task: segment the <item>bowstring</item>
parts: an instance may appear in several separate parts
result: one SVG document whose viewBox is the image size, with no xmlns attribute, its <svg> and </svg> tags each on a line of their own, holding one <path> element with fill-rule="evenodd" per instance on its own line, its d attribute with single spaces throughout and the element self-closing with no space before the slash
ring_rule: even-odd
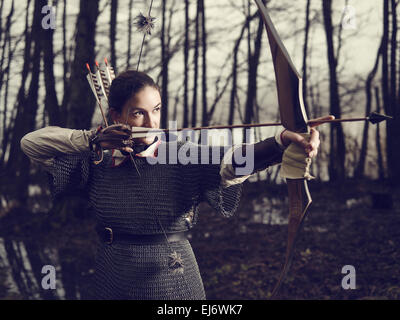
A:
<svg viewBox="0 0 400 320">
<path fill-rule="evenodd" d="M 128 152 L 130 157 L 131 161 L 135 167 L 136 170 L 140 178 L 141 175 L 139 171 L 136 163 L 132 154 L 132 152 Z M 128 123 L 128 119 L 130 112 L 131 109 L 130 108 L 126 114 L 125 122 L 124 124 L 129 126 Z"/>
</svg>

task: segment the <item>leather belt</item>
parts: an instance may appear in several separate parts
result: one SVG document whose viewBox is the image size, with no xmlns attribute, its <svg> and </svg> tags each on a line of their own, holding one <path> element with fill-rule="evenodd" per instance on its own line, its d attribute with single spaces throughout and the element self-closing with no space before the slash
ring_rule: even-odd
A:
<svg viewBox="0 0 400 320">
<path fill-rule="evenodd" d="M 174 242 L 178 241 L 187 240 L 187 232 L 181 232 L 162 234 L 136 234 L 118 233 L 114 232 L 110 227 L 106 227 L 100 230 L 97 230 L 101 240 L 108 244 L 111 244 L 115 242 L 124 242 L 132 244 L 136 244 L 140 245 L 145 244 L 150 244 L 165 243 L 167 238 L 169 242 Z"/>
</svg>

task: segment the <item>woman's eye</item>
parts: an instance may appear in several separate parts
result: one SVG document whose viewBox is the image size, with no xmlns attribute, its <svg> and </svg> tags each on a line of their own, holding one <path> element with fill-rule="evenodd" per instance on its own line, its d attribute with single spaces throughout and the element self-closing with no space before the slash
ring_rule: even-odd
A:
<svg viewBox="0 0 400 320">
<path fill-rule="evenodd" d="M 138 117 L 144 114 L 143 113 L 142 111 L 136 111 L 138 112 L 133 112 L 132 114 L 134 117 Z"/>
<path fill-rule="evenodd" d="M 161 108 L 162 107 L 157 107 L 153 110 L 156 112 L 159 112 Z"/>
</svg>

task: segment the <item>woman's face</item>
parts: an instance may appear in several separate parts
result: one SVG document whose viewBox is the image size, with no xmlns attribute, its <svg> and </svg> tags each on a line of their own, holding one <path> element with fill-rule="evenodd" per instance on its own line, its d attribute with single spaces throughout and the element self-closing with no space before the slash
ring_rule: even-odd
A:
<svg viewBox="0 0 400 320">
<path fill-rule="evenodd" d="M 158 129 L 160 125 L 161 109 L 161 97 L 158 90 L 150 86 L 146 86 L 128 100 L 124 105 L 121 113 L 115 112 L 111 114 L 114 122 L 127 124 L 133 127 L 141 127 Z M 149 138 L 135 138 L 134 141 L 139 144 L 151 144 L 154 140 L 154 136 Z"/>
</svg>

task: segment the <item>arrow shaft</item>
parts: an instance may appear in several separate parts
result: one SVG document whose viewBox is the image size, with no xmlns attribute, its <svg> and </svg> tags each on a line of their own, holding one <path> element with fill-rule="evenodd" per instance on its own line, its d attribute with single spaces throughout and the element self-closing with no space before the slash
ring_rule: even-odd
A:
<svg viewBox="0 0 400 320">
<path fill-rule="evenodd" d="M 156 133 L 167 132 L 172 131 L 177 132 L 185 130 L 194 130 L 192 131 L 211 129 L 227 129 L 244 128 L 259 127 L 276 126 L 280 126 L 283 124 L 280 122 L 272 122 L 268 123 L 247 124 L 233 125 L 225 125 L 211 126 L 197 127 L 189 128 L 167 129 L 158 129 L 144 130 L 134 131 L 138 134 L 142 133 L 144 134 L 149 132 Z M 329 120 L 309 120 L 306 124 L 311 125 L 317 123 L 329 123 L 348 122 L 367 121 L 370 119 L 367 117 L 360 118 L 345 118 Z"/>
</svg>

